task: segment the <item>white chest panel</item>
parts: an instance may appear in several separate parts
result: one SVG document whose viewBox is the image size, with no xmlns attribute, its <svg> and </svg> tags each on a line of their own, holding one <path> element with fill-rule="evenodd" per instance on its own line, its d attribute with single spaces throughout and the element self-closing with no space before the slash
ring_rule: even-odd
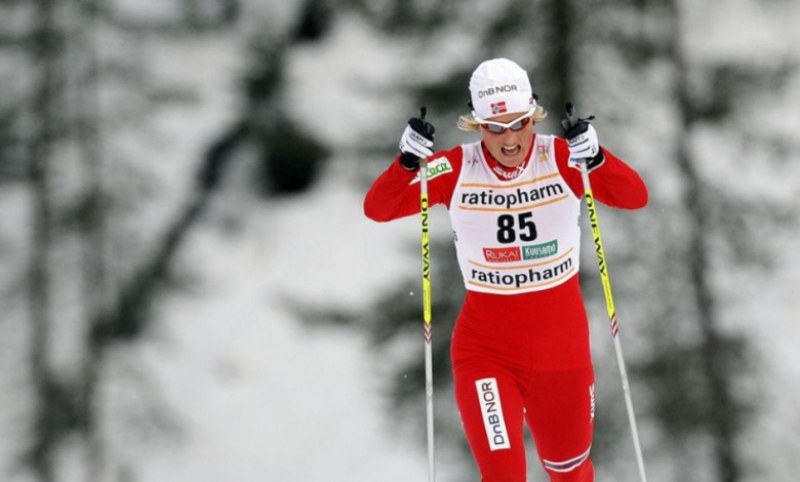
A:
<svg viewBox="0 0 800 482">
<path fill-rule="evenodd" d="M 480 143 L 464 145 L 464 156 L 461 173 L 450 203 L 451 223 L 454 229 L 457 254 L 465 285 L 468 290 L 499 294 L 514 294 L 548 289 L 563 283 L 579 271 L 580 230 L 579 225 L 580 202 L 560 175 L 555 160 L 553 136 L 536 135 L 531 158 L 524 170 L 513 180 L 498 180 L 483 156 Z"/>
</svg>

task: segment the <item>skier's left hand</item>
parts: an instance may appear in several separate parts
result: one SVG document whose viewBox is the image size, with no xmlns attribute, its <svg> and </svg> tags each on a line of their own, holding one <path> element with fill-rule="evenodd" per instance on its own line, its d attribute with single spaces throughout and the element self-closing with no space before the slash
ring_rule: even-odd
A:
<svg viewBox="0 0 800 482">
<path fill-rule="evenodd" d="M 579 120 L 576 124 L 567 130 L 564 135 L 568 143 L 570 154 L 569 165 L 578 169 L 580 160 L 586 159 L 588 171 L 590 171 L 600 166 L 605 161 L 603 152 L 599 145 L 597 133 L 593 125 L 587 120 Z"/>
</svg>

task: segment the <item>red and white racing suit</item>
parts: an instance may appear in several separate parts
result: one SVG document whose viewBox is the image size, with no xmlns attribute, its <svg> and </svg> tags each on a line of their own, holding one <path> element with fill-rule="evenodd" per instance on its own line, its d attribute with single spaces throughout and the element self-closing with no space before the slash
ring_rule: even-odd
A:
<svg viewBox="0 0 800 482">
<path fill-rule="evenodd" d="M 509 169 L 496 162 L 480 141 L 437 153 L 428 160 L 429 204 L 444 204 L 449 212 L 466 292 L 465 301 L 455 325 L 451 348 L 455 394 L 465 432 L 484 482 L 524 482 L 527 476 L 522 422 L 526 420 L 536 443 L 538 456 L 551 481 L 593 481 L 593 467 L 589 458 L 594 414 L 594 377 L 590 350 L 588 321 L 578 281 L 580 244 L 579 219 L 583 189 L 580 171 L 570 164 L 566 140 L 555 136 L 534 134 L 532 147 L 521 167 Z M 396 160 L 381 174 L 368 191 L 364 204 L 365 215 L 376 221 L 388 221 L 420 212 L 419 175 L 403 169 Z M 590 173 L 595 199 L 609 206 L 630 209 L 641 208 L 647 204 L 647 190 L 639 175 L 605 148 L 605 162 Z"/>
</svg>

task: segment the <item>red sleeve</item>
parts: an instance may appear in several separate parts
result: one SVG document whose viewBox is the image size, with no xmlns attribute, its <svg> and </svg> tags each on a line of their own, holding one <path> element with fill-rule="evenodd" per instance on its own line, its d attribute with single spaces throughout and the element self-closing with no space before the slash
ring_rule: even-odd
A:
<svg viewBox="0 0 800 482">
<path fill-rule="evenodd" d="M 420 212 L 420 183 L 414 181 L 416 174 L 405 169 L 399 164 L 399 156 L 391 164 L 374 182 L 366 194 L 364 202 L 364 212 L 367 217 L 375 221 L 384 222 L 415 214 Z M 461 146 L 457 146 L 451 150 L 439 152 L 429 158 L 429 164 L 433 164 L 443 157 L 449 166 L 442 164 L 438 172 L 429 172 L 428 191 L 429 205 L 444 204 L 448 207 L 460 173 L 463 155 Z"/>
<path fill-rule="evenodd" d="M 638 209 L 647 205 L 648 199 L 648 193 L 645 183 L 637 172 L 602 146 L 605 157 L 603 164 L 595 169 L 589 174 L 594 197 L 599 201 L 611 207 L 627 209 Z M 555 141 L 556 162 L 561 175 L 577 197 L 583 197 L 584 189 L 580 170 L 569 166 L 569 149 L 565 139 L 556 136 Z"/>
</svg>

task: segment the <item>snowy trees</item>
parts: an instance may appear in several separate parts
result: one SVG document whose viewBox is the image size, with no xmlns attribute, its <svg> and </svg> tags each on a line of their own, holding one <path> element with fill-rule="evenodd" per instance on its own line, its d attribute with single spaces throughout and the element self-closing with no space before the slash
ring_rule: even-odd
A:
<svg viewBox="0 0 800 482">
<path fill-rule="evenodd" d="M 747 337 L 747 326 L 731 322 L 732 312 L 726 308 L 727 289 L 719 281 L 719 276 L 749 257 L 744 253 L 738 254 L 736 247 L 754 242 L 761 236 L 747 227 L 754 216 L 766 219 L 779 231 L 783 208 L 778 204 L 768 205 L 737 190 L 730 190 L 730 172 L 742 164 L 746 147 L 735 140 L 752 136 L 735 125 L 750 112 L 744 99 L 764 90 L 767 84 L 778 86 L 788 79 L 787 59 L 777 55 L 757 64 L 730 57 L 717 33 L 708 28 L 703 36 L 694 29 L 703 22 L 704 6 L 692 8 L 680 1 L 644 2 L 634 12 L 638 28 L 629 29 L 633 36 L 617 33 L 616 43 L 636 46 L 622 50 L 628 57 L 630 69 L 639 76 L 651 78 L 657 70 L 663 82 L 649 95 L 643 95 L 640 104 L 650 105 L 658 99 L 672 121 L 666 129 L 653 122 L 652 129 L 669 135 L 670 142 L 660 146 L 661 167 L 651 166 L 655 175 L 673 178 L 677 189 L 654 196 L 654 204 L 661 207 L 657 255 L 641 261 L 665 276 L 654 277 L 655 292 L 669 294 L 645 310 L 659 322 L 652 327 L 657 335 L 650 340 L 650 353 L 642 357 L 642 380 L 651 389 L 653 414 L 660 425 L 664 443 L 676 450 L 676 457 L 694 462 L 674 471 L 677 480 L 699 472 L 714 474 L 710 479 L 727 482 L 745 480 L 751 464 L 739 447 L 758 405 L 742 387 L 750 385 L 757 370 L 753 356 L 754 349 Z M 700 457 L 687 453 L 687 447 L 702 447 L 705 455 Z M 640 112 L 646 122 L 648 108 Z M 651 113 L 654 120 L 665 111 Z M 770 150 L 768 141 L 763 143 L 766 152 Z M 699 147 L 719 145 L 721 149 Z M 703 39 L 703 45 L 696 43 L 698 36 Z"/>
<path fill-rule="evenodd" d="M 163 276 L 167 258 L 145 262 L 120 245 L 120 224 L 108 220 L 122 216 L 121 205 L 134 201 L 124 196 L 127 181 L 142 175 L 142 171 L 119 156 L 119 138 L 111 135 L 109 127 L 132 127 L 141 119 L 131 115 L 130 106 L 150 114 L 154 105 L 148 103 L 155 90 L 162 88 L 145 66 L 135 62 L 136 48 L 126 43 L 153 26 L 144 23 L 134 26 L 125 23 L 131 18 L 110 2 L 81 1 L 59 2 L 44 0 L 33 2 L 5 2 L 0 5 L 3 95 L 4 141 L 2 151 L 4 205 L 27 204 L 23 217 L 4 225 L 9 266 L 23 281 L 19 287 L 4 286 L 5 293 L 19 292 L 26 306 L 3 312 L 12 329 L 28 335 L 26 342 L 9 351 L 28 363 L 14 363 L 31 378 L 15 380 L 14 401 L 30 407 L 18 427 L 16 452 L 24 452 L 24 465 L 41 481 L 61 480 L 58 461 L 64 453 L 82 454 L 86 481 L 107 480 L 102 391 L 100 386 L 112 337 L 99 336 L 112 330 L 121 334 L 119 319 L 130 319 L 147 310 L 147 287 Z M 158 26 L 169 30 L 186 30 L 180 15 Z M 142 280 L 136 277 L 137 265 L 159 265 L 160 272 L 145 271 L 149 278 Z M 26 233 L 27 239 L 8 238 L 12 229 Z M 73 435 L 80 435 L 86 442 L 76 452 Z M 135 174 L 124 180 L 115 173 L 124 171 Z"/>
<path fill-rule="evenodd" d="M 2 233 L 3 254 L 12 274 L 3 279 L 3 294 L 15 309 L 4 310 L 4 331 L 24 334 L 25 343 L 10 347 L 4 365 L 25 367 L 20 376 L 2 379 L 11 388 L 6 403 L 22 407 L 15 413 L 16 445 L 8 448 L 40 482 L 64 481 L 64 472 L 78 470 L 83 480 L 97 482 L 135 476 L 135 463 L 120 455 L 119 434 L 110 429 L 123 414 L 113 412 L 119 401 L 109 401 L 110 385 L 120 385 L 114 366 L 118 347 L 138 341 L 154 322 L 154 308 L 167 287 L 177 284 L 172 265 L 192 228 L 197 225 L 234 161 L 255 153 L 252 189 L 264 197 L 301 192 L 310 186 L 327 154 L 326 147 L 291 121 L 282 108 L 281 92 L 284 79 L 283 44 L 274 44 L 271 37 L 258 39 L 243 85 L 244 107 L 230 129 L 213 139 L 198 138 L 203 153 L 189 182 L 187 200 L 180 209 L 157 207 L 156 223 L 143 215 L 161 170 L 175 160 L 158 158 L 162 153 L 144 148 L 162 135 L 153 119 L 169 109 L 191 102 L 193 86 L 167 79 L 157 70 L 158 46 L 225 32 L 240 16 L 239 0 L 196 0 L 136 5 L 100 0 L 0 2 L 0 83 L 0 137 L 1 202 L 9 214 Z M 311 2 L 300 14 L 289 42 L 314 41 L 325 33 L 325 12 Z M 122 407 L 125 411 L 148 410 L 154 426 L 167 428 L 172 423 L 148 408 Z"/>
</svg>

